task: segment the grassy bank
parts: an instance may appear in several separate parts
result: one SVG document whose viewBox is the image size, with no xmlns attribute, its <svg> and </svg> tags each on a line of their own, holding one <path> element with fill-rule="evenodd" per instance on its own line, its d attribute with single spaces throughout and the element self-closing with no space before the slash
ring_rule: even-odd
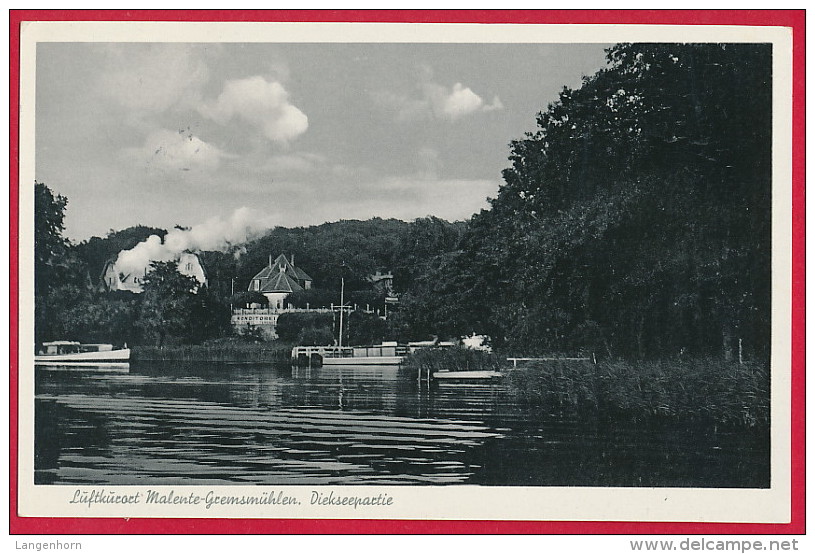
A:
<svg viewBox="0 0 815 554">
<path fill-rule="evenodd" d="M 131 359 L 132 363 L 147 362 L 222 362 L 255 363 L 285 361 L 290 359 L 292 346 L 288 343 L 273 342 L 269 343 L 252 343 L 233 341 L 215 341 L 198 345 L 178 345 L 166 346 L 161 348 L 152 346 L 137 346 L 132 348 Z"/>
<path fill-rule="evenodd" d="M 740 365 L 711 359 L 637 362 L 611 361 L 598 363 L 557 361 L 553 362 L 541 362 L 509 373 L 507 379 L 509 392 L 521 403 L 534 406 L 553 414 L 596 414 L 637 419 L 657 417 L 672 417 L 752 427 L 769 424 L 769 375 L 766 365 L 754 363 Z"/>
</svg>

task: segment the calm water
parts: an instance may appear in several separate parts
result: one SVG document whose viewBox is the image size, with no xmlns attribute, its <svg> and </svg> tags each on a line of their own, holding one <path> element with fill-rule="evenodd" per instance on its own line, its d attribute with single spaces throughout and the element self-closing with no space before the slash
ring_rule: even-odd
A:
<svg viewBox="0 0 815 554">
<path fill-rule="evenodd" d="M 566 421 L 515 405 L 501 384 L 419 386 L 415 375 L 395 367 L 363 367 L 304 369 L 267 365 L 211 365 L 179 368 L 143 367 L 117 372 L 37 367 L 36 381 L 35 482 L 42 484 L 134 484 L 149 485 L 200 484 L 456 484 L 517 485 L 766 487 L 770 482 L 767 432 L 700 429 L 673 423 L 648 424 Z"/>
</svg>

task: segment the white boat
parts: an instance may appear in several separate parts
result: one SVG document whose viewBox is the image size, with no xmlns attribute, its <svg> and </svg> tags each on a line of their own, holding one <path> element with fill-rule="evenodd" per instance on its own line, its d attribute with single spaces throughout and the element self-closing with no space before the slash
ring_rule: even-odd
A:
<svg viewBox="0 0 815 554">
<path fill-rule="evenodd" d="M 324 366 L 329 365 L 399 365 L 403 360 L 408 350 L 404 347 L 398 346 L 396 342 L 384 342 L 380 345 L 336 348 L 327 351 L 323 354 L 322 363 Z"/>
<path fill-rule="evenodd" d="M 82 371 L 93 370 L 94 372 L 113 373 L 127 373 L 130 369 L 130 362 L 106 362 L 86 361 L 82 362 L 72 361 L 47 361 L 45 362 L 35 362 L 35 366 L 43 370 L 54 371 Z"/>
<path fill-rule="evenodd" d="M 433 372 L 432 375 L 434 379 L 443 380 L 473 380 L 496 379 L 504 376 L 503 372 L 488 370 L 473 370 L 471 371 L 443 371 Z"/>
<path fill-rule="evenodd" d="M 54 341 L 43 343 L 43 349 L 35 357 L 35 364 L 42 365 L 92 365 L 114 363 L 120 364 L 129 362 L 131 352 L 129 348 L 115 349 L 109 344 L 83 344 L 73 341 Z"/>
<path fill-rule="evenodd" d="M 403 360 L 403 356 L 394 356 L 390 357 L 380 356 L 372 356 L 368 357 L 329 358 L 323 358 L 323 366 L 334 365 L 352 366 L 355 365 L 399 365 Z"/>
</svg>

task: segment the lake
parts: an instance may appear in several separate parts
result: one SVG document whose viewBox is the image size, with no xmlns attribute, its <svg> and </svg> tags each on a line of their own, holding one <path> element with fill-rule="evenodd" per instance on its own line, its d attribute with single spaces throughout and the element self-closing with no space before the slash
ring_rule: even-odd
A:
<svg viewBox="0 0 815 554">
<path fill-rule="evenodd" d="M 146 364 L 123 371 L 36 367 L 35 480 L 36 484 L 174 485 L 228 484 L 299 485 L 442 485 L 748 487 L 769 487 L 768 429 L 725 429 L 673 421 L 627 421 L 565 418 L 516 404 L 502 383 L 425 385 L 418 382 L 415 374 L 399 367 L 369 366 L 310 369 L 268 364 L 260 365 L 201 364 L 178 367 Z"/>
</svg>

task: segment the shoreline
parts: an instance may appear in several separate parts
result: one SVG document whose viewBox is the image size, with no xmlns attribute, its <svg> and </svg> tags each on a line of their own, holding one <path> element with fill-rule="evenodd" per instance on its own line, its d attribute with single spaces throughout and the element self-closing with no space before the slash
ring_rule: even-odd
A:
<svg viewBox="0 0 815 554">
<path fill-rule="evenodd" d="M 142 362 L 203 362 L 246 363 L 278 362 L 290 359 L 292 345 L 287 344 L 272 345 L 268 344 L 239 344 L 232 343 L 228 344 L 178 345 L 160 347 L 150 346 L 133 346 L 130 360 L 132 364 L 138 364 Z"/>
</svg>

